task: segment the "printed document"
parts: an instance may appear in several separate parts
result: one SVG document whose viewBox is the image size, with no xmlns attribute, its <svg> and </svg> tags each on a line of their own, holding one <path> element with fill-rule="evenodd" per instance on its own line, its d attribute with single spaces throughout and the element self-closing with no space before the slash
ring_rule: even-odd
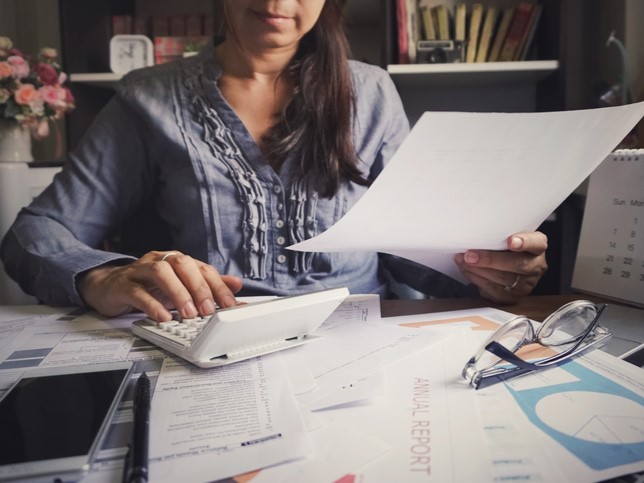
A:
<svg viewBox="0 0 644 483">
<path fill-rule="evenodd" d="M 464 280 L 453 262 L 453 255 L 471 249 L 503 250 L 507 248 L 506 239 L 515 233 L 534 230 L 580 185 L 644 115 L 644 101 L 636 104 L 588 110 L 538 113 L 490 113 L 434 112 L 423 114 L 384 170 L 357 204 L 331 228 L 318 236 L 288 247 L 293 250 L 322 252 L 375 251 L 397 255 L 436 269 L 459 280 Z"/>
<path fill-rule="evenodd" d="M 271 354 L 217 369 L 201 369 L 174 358 L 166 358 L 155 387 L 152 402 L 151 420 L 157 422 L 150 427 L 150 481 L 210 481 L 269 466 L 285 461 L 303 458 L 312 451 L 280 354 Z"/>
<path fill-rule="evenodd" d="M 14 383 L 25 370 L 36 367 L 72 365 L 124 360 L 136 361 L 135 376 L 146 370 L 153 383 L 150 468 L 154 481 L 200 482 L 234 475 L 302 457 L 310 453 L 307 434 L 300 416 L 287 370 L 283 366 L 279 353 L 214 370 L 202 370 L 164 355 L 158 348 L 133 336 L 128 328 L 134 318 L 142 318 L 141 314 L 130 314 L 108 320 L 93 313 L 68 314 L 56 313 L 49 316 L 33 315 L 32 323 L 13 314 L 9 320 L 19 320 L 23 326 L 18 333 L 0 345 L 0 395 Z M 114 417 L 109 433 L 85 481 L 92 483 L 115 481 L 115 475 L 120 475 L 126 449 L 124 445 L 132 428 L 131 401 L 127 401 Z M 218 431 L 211 430 L 216 424 Z"/>
<path fill-rule="evenodd" d="M 324 421 L 335 424 L 336 440 L 342 440 L 344 430 L 355 431 L 388 442 L 391 450 L 341 480 L 374 483 L 397 481 L 413 482 L 508 481 L 560 481 L 593 482 L 644 470 L 644 386 L 641 369 L 600 351 L 594 351 L 583 357 L 563 365 L 479 390 L 469 387 L 460 374 L 465 363 L 491 331 L 514 315 L 491 308 L 460 311 L 386 318 L 383 322 L 421 330 L 444 331 L 448 336 L 432 346 L 385 368 L 386 391 L 377 403 L 315 413 Z"/>
</svg>

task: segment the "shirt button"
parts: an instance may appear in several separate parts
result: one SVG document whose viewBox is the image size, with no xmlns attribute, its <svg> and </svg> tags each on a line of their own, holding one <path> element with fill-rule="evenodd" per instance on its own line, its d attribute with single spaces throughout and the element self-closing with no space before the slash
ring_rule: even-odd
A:
<svg viewBox="0 0 644 483">
<path fill-rule="evenodd" d="M 277 206 L 277 210 L 281 210 L 283 209 L 283 205 L 282 203 L 278 203 Z"/>
<path fill-rule="evenodd" d="M 282 219 L 278 219 L 275 223 L 275 226 L 278 228 L 280 228 L 284 227 L 284 221 Z"/>
<path fill-rule="evenodd" d="M 287 259 L 287 257 L 285 255 L 281 254 L 277 256 L 277 262 L 281 264 L 285 263 Z"/>
<path fill-rule="evenodd" d="M 276 241 L 278 245 L 284 245 L 286 241 L 286 239 L 284 237 L 280 236 L 278 237 L 277 237 Z"/>
<path fill-rule="evenodd" d="M 282 192 L 282 189 L 280 185 L 274 185 L 273 188 L 274 193 L 278 194 Z"/>
</svg>

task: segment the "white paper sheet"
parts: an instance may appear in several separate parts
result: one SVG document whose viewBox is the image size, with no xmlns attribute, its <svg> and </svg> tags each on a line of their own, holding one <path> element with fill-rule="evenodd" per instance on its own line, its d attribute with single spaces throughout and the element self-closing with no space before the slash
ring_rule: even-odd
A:
<svg viewBox="0 0 644 483">
<path fill-rule="evenodd" d="M 316 331 L 316 335 L 322 335 L 321 340 L 292 349 L 302 355 L 309 365 L 317 386 L 317 390 L 298 396 L 300 404 L 310 410 L 316 410 L 368 400 L 382 393 L 380 372 L 386 365 L 406 357 L 435 343 L 443 337 L 440 333 L 426 333 L 422 331 L 384 324 L 365 315 L 365 305 L 352 302 L 353 306 L 336 312 Z M 377 298 L 370 302 L 377 302 Z M 373 315 L 374 310 L 368 312 Z"/>
<path fill-rule="evenodd" d="M 288 247 L 300 251 L 336 252 L 361 250 L 391 253 L 429 266 L 460 280 L 461 276 L 452 260 L 454 254 L 471 249 L 506 250 L 506 238 L 513 234 L 536 229 L 598 165 L 644 115 L 644 102 L 624 106 L 587 110 L 540 113 L 482 113 L 440 112 L 424 113 L 385 169 L 360 201 L 335 225 L 319 236 Z"/>
<path fill-rule="evenodd" d="M 150 442 L 150 481 L 185 482 L 210 481 L 304 457 L 312 451 L 290 385 L 279 354 L 271 354 L 217 369 L 201 369 L 177 359 L 166 358 L 155 388 L 151 406 L 151 420 L 157 423 L 151 425 Z"/>
</svg>

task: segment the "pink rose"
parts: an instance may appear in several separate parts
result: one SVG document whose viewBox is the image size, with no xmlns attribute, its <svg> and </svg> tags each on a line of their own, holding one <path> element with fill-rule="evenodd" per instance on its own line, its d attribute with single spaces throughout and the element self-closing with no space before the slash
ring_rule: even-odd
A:
<svg viewBox="0 0 644 483">
<path fill-rule="evenodd" d="M 29 65 L 27 61 L 22 57 L 14 55 L 8 57 L 7 62 L 13 67 L 14 71 L 14 77 L 21 79 L 28 76 L 30 71 Z"/>
<path fill-rule="evenodd" d="M 0 79 L 12 77 L 13 75 L 14 70 L 12 66 L 7 62 L 2 61 L 4 62 L 0 62 Z"/>
<path fill-rule="evenodd" d="M 45 85 L 39 90 L 41 96 L 45 103 L 52 107 L 54 110 L 65 109 L 66 105 L 65 98 L 66 100 L 66 94 L 64 89 L 56 86 L 49 85 Z"/>
<path fill-rule="evenodd" d="M 48 85 L 55 85 L 58 81 L 58 74 L 54 68 L 54 67 L 49 64 L 44 63 L 40 63 L 35 67 L 35 71 L 39 79 L 43 84 Z"/>
<path fill-rule="evenodd" d="M 39 98 L 39 94 L 37 90 L 34 85 L 30 84 L 23 84 L 15 91 L 14 96 L 16 103 L 20 105 L 30 105 Z"/>
</svg>

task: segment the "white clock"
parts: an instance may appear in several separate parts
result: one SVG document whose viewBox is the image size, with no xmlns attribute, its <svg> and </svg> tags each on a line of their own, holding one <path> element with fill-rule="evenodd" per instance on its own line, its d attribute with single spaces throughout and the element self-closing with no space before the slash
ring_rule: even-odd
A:
<svg viewBox="0 0 644 483">
<path fill-rule="evenodd" d="M 110 67 L 113 72 L 118 73 L 125 73 L 131 70 L 153 65 L 154 64 L 153 49 L 152 41 L 145 35 L 114 35 L 110 42 Z"/>
</svg>

